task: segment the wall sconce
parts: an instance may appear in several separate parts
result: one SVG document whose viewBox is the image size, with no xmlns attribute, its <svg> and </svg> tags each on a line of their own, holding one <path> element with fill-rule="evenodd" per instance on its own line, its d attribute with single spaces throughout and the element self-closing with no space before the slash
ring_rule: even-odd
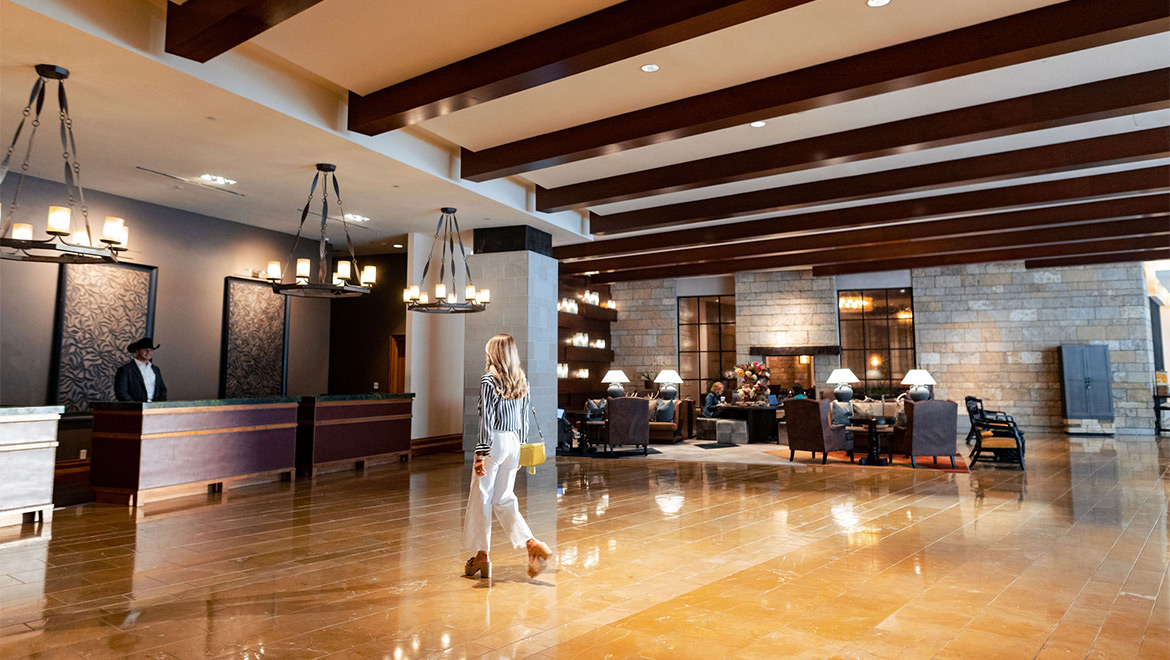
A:
<svg viewBox="0 0 1170 660">
<path fill-rule="evenodd" d="M 571 344 L 575 347 L 589 347 L 589 337 L 587 333 L 577 333 L 573 336 Z"/>
<path fill-rule="evenodd" d="M 806 365 L 810 363 L 810 359 L 811 359 L 809 355 L 800 355 L 799 358 L 799 363 L 802 364 Z"/>
<path fill-rule="evenodd" d="M 896 313 L 895 318 L 899 320 L 913 320 L 913 314 L 912 310 L 907 309 L 905 310 L 901 310 Z"/>
<path fill-rule="evenodd" d="M 567 298 L 562 298 L 558 303 L 558 312 L 577 314 L 579 313 L 578 305 L 577 301 Z"/>
<path fill-rule="evenodd" d="M 585 290 L 582 296 L 582 301 L 588 304 L 600 305 L 599 293 Z"/>
<path fill-rule="evenodd" d="M 594 348 L 601 349 L 606 349 L 606 343 L 604 339 L 597 339 L 594 343 Z"/>
<path fill-rule="evenodd" d="M 576 372 L 576 377 L 579 379 L 589 379 L 589 369 L 581 369 Z"/>
<path fill-rule="evenodd" d="M 569 369 L 567 364 L 561 363 L 557 363 L 557 379 L 567 379 L 569 376 Z"/>
<path fill-rule="evenodd" d="M 616 303 L 613 299 L 606 301 L 605 307 L 612 310 L 616 310 Z"/>
<path fill-rule="evenodd" d="M 882 360 L 880 356 L 875 354 L 871 356 L 870 361 L 870 365 L 875 368 L 880 367 L 882 363 Z"/>
</svg>

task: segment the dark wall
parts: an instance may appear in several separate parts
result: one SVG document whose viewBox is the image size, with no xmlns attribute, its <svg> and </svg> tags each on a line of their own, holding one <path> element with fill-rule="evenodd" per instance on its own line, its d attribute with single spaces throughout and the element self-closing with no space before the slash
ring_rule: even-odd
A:
<svg viewBox="0 0 1170 660">
<path fill-rule="evenodd" d="M 123 217 L 130 228 L 130 262 L 158 267 L 154 339 L 162 346 L 155 354 L 156 364 L 162 369 L 172 401 L 217 398 L 219 377 L 224 278 L 251 269 L 263 270 L 268 260 L 286 258 L 293 236 L 87 189 L 86 196 L 93 230 L 100 233 L 105 216 Z M 0 261 L 0 406 L 46 405 L 49 401 L 49 383 L 58 265 Z M 287 388 L 291 396 L 326 392 L 329 337 L 329 300 L 292 299 Z M 63 183 L 30 178 L 25 181 L 17 221 L 32 222 L 35 235 L 43 236 L 49 205 L 64 205 Z M 0 189 L 0 200 L 8 207 L 17 177 L 9 175 Z M 315 246 L 307 246 L 304 256 L 311 256 Z"/>
<path fill-rule="evenodd" d="M 330 330 L 329 392 L 333 394 L 352 394 L 370 392 L 374 382 L 379 382 L 381 391 L 389 391 L 390 334 L 405 334 L 406 309 L 402 299 L 402 290 L 406 287 L 407 259 L 404 254 L 358 256 L 358 266 L 375 265 L 378 279 L 370 294 L 361 297 L 334 300 L 332 304 Z M 335 257 L 346 258 L 335 253 Z"/>
</svg>

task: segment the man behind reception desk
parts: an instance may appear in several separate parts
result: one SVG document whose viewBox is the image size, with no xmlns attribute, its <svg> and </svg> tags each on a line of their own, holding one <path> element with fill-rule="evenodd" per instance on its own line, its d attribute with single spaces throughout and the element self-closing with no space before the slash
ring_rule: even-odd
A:
<svg viewBox="0 0 1170 660">
<path fill-rule="evenodd" d="M 127 346 L 127 351 L 134 354 L 134 359 L 120 367 L 116 373 L 114 384 L 114 392 L 117 401 L 156 402 L 167 400 L 167 390 L 159 368 L 152 364 L 153 351 L 160 346 L 154 345 L 151 336 L 139 340 Z"/>
</svg>

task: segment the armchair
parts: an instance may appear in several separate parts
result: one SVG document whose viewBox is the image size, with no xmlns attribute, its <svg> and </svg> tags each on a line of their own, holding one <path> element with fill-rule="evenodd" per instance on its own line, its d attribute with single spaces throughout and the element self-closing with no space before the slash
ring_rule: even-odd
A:
<svg viewBox="0 0 1170 660">
<path fill-rule="evenodd" d="M 651 442 L 677 443 L 692 436 L 694 401 L 678 399 L 669 403 L 673 406 L 673 421 L 666 422 L 662 421 L 649 422 L 649 437 Z"/>
<path fill-rule="evenodd" d="M 1016 463 L 1024 470 L 1024 459 L 1025 447 L 1024 434 L 1017 425 L 1013 417 L 1004 412 L 984 409 L 982 400 L 972 396 L 966 396 L 965 403 L 971 424 L 966 440 L 967 445 L 975 444 L 969 457 L 972 466 L 979 460 Z"/>
<path fill-rule="evenodd" d="M 957 427 L 957 402 L 943 400 L 905 401 L 906 426 L 896 426 L 888 443 L 889 450 L 893 453 L 905 454 L 910 457 L 912 467 L 916 467 L 916 458 L 920 456 L 933 456 L 936 464 L 939 456 L 950 457 L 951 467 L 955 467 Z"/>
<path fill-rule="evenodd" d="M 844 428 L 830 425 L 830 401 L 826 399 L 817 400 L 807 399 L 786 399 L 784 403 L 791 461 L 797 451 L 812 451 L 814 461 L 816 452 L 822 452 L 822 464 L 827 463 L 827 452 L 846 451 L 853 462 L 853 446 L 852 433 Z"/>
<path fill-rule="evenodd" d="M 645 399 L 629 397 L 610 398 L 606 410 L 605 426 L 599 437 L 590 442 L 606 445 L 611 456 L 615 446 L 631 445 L 643 447 L 643 454 L 648 454 L 649 434 L 649 409 Z"/>
</svg>

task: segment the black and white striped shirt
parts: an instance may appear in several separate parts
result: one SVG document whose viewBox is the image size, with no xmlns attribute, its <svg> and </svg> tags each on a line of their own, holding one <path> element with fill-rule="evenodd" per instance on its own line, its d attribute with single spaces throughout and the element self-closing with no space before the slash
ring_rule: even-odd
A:
<svg viewBox="0 0 1170 660">
<path fill-rule="evenodd" d="M 529 396 L 527 395 L 517 399 L 506 399 L 499 396 L 499 387 L 491 375 L 486 372 L 481 380 L 481 392 L 479 402 L 480 424 L 476 452 L 485 455 L 490 454 L 491 444 L 491 431 L 513 431 L 517 433 L 521 443 L 527 441 Z"/>
</svg>

